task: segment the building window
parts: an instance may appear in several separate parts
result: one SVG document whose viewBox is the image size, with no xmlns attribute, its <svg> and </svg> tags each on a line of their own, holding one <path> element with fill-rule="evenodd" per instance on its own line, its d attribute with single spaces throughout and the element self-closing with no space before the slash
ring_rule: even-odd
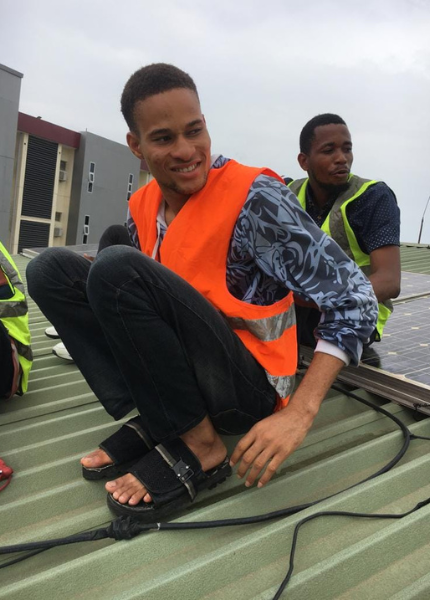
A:
<svg viewBox="0 0 430 600">
<path fill-rule="evenodd" d="M 88 193 L 92 193 L 93 191 L 94 182 L 95 178 L 95 164 L 94 162 L 90 162 L 89 166 L 88 185 L 87 189 Z"/>
<path fill-rule="evenodd" d="M 64 182 L 67 181 L 67 162 L 63 160 L 60 161 L 59 180 L 60 182 Z"/>
<path fill-rule="evenodd" d="M 134 178 L 133 174 L 129 174 L 128 184 L 127 195 L 127 201 L 129 200 L 132 194 L 133 182 Z"/>
</svg>

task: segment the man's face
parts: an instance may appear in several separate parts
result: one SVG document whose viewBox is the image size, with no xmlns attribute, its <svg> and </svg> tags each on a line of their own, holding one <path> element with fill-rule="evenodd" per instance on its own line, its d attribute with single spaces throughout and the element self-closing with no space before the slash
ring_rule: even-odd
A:
<svg viewBox="0 0 430 600">
<path fill-rule="evenodd" d="M 309 154 L 300 153 L 298 158 L 300 165 L 308 174 L 311 184 L 315 183 L 324 188 L 334 188 L 339 186 L 343 186 L 347 182 L 353 160 L 352 145 L 351 137 L 346 125 L 338 124 L 330 124 L 316 127 L 314 137 Z"/>
<path fill-rule="evenodd" d="M 166 200 L 172 199 L 186 202 L 189 196 L 201 190 L 206 182 L 211 163 L 210 152 L 210 139 L 196 94 L 192 90 L 179 88 L 155 95 L 137 103 L 135 109 L 135 121 L 139 134 L 129 133 L 127 137 L 128 144 L 135 155 L 146 160 L 150 171 L 159 185 Z"/>
</svg>

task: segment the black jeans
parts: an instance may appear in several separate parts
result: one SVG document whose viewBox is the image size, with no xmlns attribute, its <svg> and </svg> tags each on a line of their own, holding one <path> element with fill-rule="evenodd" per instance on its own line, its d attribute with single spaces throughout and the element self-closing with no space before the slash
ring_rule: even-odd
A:
<svg viewBox="0 0 430 600">
<path fill-rule="evenodd" d="M 123 225 L 116 224 L 110 226 L 105 230 L 100 239 L 99 244 L 98 253 L 107 247 L 114 245 L 121 245 L 132 246 L 132 245 L 127 228 Z"/>
<path fill-rule="evenodd" d="M 14 366 L 12 356 L 12 351 L 10 339 L 7 331 L 2 322 L 0 320 L 0 398 L 7 396 L 11 391 L 14 372 Z"/>
<path fill-rule="evenodd" d="M 50 248 L 30 262 L 27 268 L 27 281 L 29 293 L 56 329 L 92 389 L 107 411 L 117 420 L 136 407 L 141 415 L 148 434 L 157 442 L 172 439 L 197 426 L 207 414 L 220 433 L 239 434 L 247 431 L 258 421 L 272 413 L 276 403 L 276 395 L 262 368 L 230 328 L 224 319 L 202 295 L 174 273 L 134 248 L 123 246 L 111 246 L 100 252 L 92 263 L 64 248 Z"/>
</svg>

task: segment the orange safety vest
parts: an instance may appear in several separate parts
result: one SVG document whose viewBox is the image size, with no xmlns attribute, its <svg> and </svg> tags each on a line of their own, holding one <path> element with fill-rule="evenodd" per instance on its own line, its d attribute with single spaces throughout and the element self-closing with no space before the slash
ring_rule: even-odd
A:
<svg viewBox="0 0 430 600">
<path fill-rule="evenodd" d="M 169 226 L 158 252 L 154 252 L 158 238 L 156 220 L 162 197 L 161 189 L 154 180 L 133 194 L 129 202 L 129 210 L 136 225 L 142 252 L 149 256 L 156 254 L 157 260 L 183 278 L 197 290 L 218 310 L 224 315 L 232 328 L 266 372 L 269 381 L 278 394 L 277 410 L 286 406 L 294 386 L 294 380 L 297 364 L 297 351 L 296 328 L 293 295 L 290 291 L 285 298 L 269 306 L 254 305 L 238 299 L 229 292 L 226 283 L 226 265 L 233 230 L 253 182 L 258 175 L 265 174 L 283 180 L 269 169 L 250 168 L 231 160 L 220 169 L 210 169 L 205 187 L 191 196 Z"/>
</svg>

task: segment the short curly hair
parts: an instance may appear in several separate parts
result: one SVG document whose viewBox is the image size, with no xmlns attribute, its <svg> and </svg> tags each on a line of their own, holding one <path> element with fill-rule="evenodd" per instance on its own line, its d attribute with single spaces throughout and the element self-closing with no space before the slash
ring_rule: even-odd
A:
<svg viewBox="0 0 430 600">
<path fill-rule="evenodd" d="M 312 143 L 315 137 L 315 131 L 316 127 L 325 125 L 338 124 L 346 125 L 345 121 L 338 115 L 329 113 L 325 113 L 316 116 L 306 123 L 300 134 L 300 153 L 309 154 L 311 149 Z"/>
<path fill-rule="evenodd" d="M 121 111 L 131 132 L 138 134 L 138 132 L 134 117 L 136 103 L 154 95 L 169 91 L 173 89 L 183 88 L 191 90 L 198 96 L 197 88 L 192 78 L 186 73 L 173 65 L 164 63 L 154 63 L 141 68 L 130 77 L 125 86 L 121 98 Z"/>
</svg>

